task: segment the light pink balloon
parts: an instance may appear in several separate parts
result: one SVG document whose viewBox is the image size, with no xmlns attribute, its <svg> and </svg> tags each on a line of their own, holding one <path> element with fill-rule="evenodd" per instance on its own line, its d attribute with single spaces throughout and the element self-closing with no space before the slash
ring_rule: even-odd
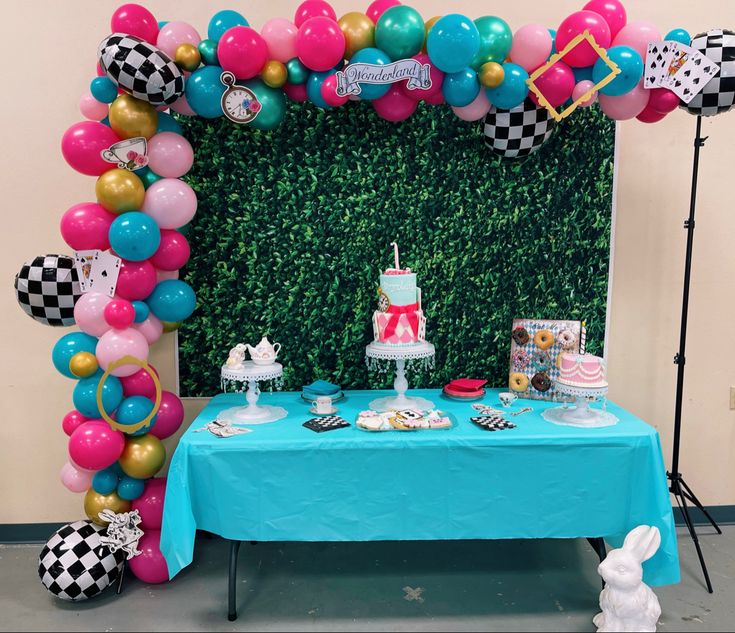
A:
<svg viewBox="0 0 735 633">
<path fill-rule="evenodd" d="M 154 219 L 161 229 L 176 229 L 190 222 L 197 210 L 197 200 L 196 195 L 189 185 L 182 181 L 174 178 L 165 178 L 157 181 L 148 188 L 141 210 Z"/>
<path fill-rule="evenodd" d="M 160 549 L 160 538 L 161 534 L 160 530 L 153 530 L 147 529 L 140 539 L 137 547 L 141 554 L 129 560 L 128 565 L 132 573 L 140 580 L 145 583 L 154 584 L 160 584 L 169 580 L 168 570 L 166 561 Z"/>
<path fill-rule="evenodd" d="M 142 361 L 146 361 L 149 353 L 149 344 L 145 336 L 138 330 L 131 327 L 124 330 L 111 330 L 102 335 L 98 341 L 95 354 L 101 368 L 106 371 L 111 364 L 125 356 L 131 356 Z M 113 370 L 111 374 L 118 377 L 130 376 L 141 369 L 136 365 L 124 365 Z"/>
<path fill-rule="evenodd" d="M 523 67 L 529 74 L 546 62 L 552 50 L 553 42 L 550 32 L 546 26 L 536 23 L 532 23 L 520 27 L 513 36 L 510 57 L 512 62 Z"/>
<path fill-rule="evenodd" d="M 86 92 L 81 98 L 79 104 L 79 108 L 82 115 L 87 119 L 94 121 L 100 121 L 108 115 L 109 109 L 108 104 L 106 104 L 96 100 L 90 92 Z"/>
<path fill-rule="evenodd" d="M 285 63 L 297 56 L 296 47 L 296 37 L 298 33 L 298 27 L 290 21 L 284 18 L 273 18 L 265 23 L 261 30 L 261 35 L 267 45 L 269 59 L 275 60 Z"/>
<path fill-rule="evenodd" d="M 184 175 L 191 169 L 194 159 L 194 153 L 191 145 L 182 135 L 172 132 L 160 132 L 152 137 L 148 143 L 148 166 L 154 173 L 166 178 L 178 178 Z"/>
<path fill-rule="evenodd" d="M 452 107 L 452 109 L 459 118 L 465 121 L 477 121 L 485 117 L 491 108 L 491 104 L 487 97 L 486 92 L 483 88 L 478 94 L 474 101 L 468 105 L 463 107 Z"/>
<path fill-rule="evenodd" d="M 644 88 L 643 80 L 631 91 L 621 96 L 609 96 L 601 94 L 598 97 L 601 109 L 607 116 L 615 120 L 627 120 L 632 119 L 639 115 L 647 106 L 650 96 L 650 92 Z"/>
<path fill-rule="evenodd" d="M 170 105 L 170 109 L 182 115 L 187 116 L 196 116 L 196 114 L 193 110 L 189 105 L 185 95 L 180 96 L 174 103 Z"/>
<path fill-rule="evenodd" d="M 110 329 L 104 317 L 104 310 L 107 305 L 112 299 L 106 295 L 99 292 L 91 291 L 82 295 L 75 304 L 74 311 L 74 316 L 76 324 L 82 331 L 92 336 L 99 337 Z"/>
<path fill-rule="evenodd" d="M 406 96 L 401 88 L 399 84 L 392 84 L 389 90 L 384 96 L 374 100 L 371 102 L 375 110 L 380 117 L 388 121 L 395 122 L 399 122 L 408 119 L 415 111 L 418 105 L 417 101 Z"/>
<path fill-rule="evenodd" d="M 662 39 L 661 33 L 653 23 L 642 21 L 638 21 L 629 23 L 621 29 L 615 37 L 611 46 L 629 46 L 638 52 L 645 61 L 647 51 L 648 42 L 658 41 Z"/>
<path fill-rule="evenodd" d="M 62 468 L 60 474 L 60 478 L 63 485 L 72 492 L 77 493 L 85 492 L 91 487 L 93 475 L 90 471 L 78 470 L 70 463 L 66 462 Z"/>
<path fill-rule="evenodd" d="M 169 391 L 163 391 L 160 408 L 157 414 L 156 421 L 150 433 L 162 440 L 166 439 L 175 433 L 180 427 L 184 419 L 184 409 L 183 404 L 179 397 Z"/>
<path fill-rule="evenodd" d="M 163 281 L 174 279 L 179 279 L 180 275 L 179 270 L 175 270 L 169 271 L 160 269 L 156 269 L 156 282 L 159 283 Z"/>
<path fill-rule="evenodd" d="M 582 80 L 576 84 L 572 93 L 572 98 L 575 102 L 595 86 L 594 82 L 589 80 Z M 595 103 L 598 94 L 595 90 L 588 99 L 579 103 L 580 107 L 587 107 Z"/>
<path fill-rule="evenodd" d="M 179 21 L 176 21 L 165 24 L 158 34 L 156 46 L 174 60 L 176 48 L 181 44 L 189 43 L 197 47 L 201 40 L 200 35 L 194 27 L 187 23 Z"/>
<path fill-rule="evenodd" d="M 141 528 L 145 530 L 160 530 L 162 525 L 163 511 L 167 481 L 165 477 L 153 478 L 146 481 L 143 494 L 137 499 L 132 502 L 132 510 L 138 510 L 141 520 Z"/>
<path fill-rule="evenodd" d="M 159 340 L 163 332 L 163 326 L 160 320 L 151 313 L 146 320 L 141 323 L 135 323 L 132 327 L 143 335 L 149 345 L 152 345 Z"/>
</svg>

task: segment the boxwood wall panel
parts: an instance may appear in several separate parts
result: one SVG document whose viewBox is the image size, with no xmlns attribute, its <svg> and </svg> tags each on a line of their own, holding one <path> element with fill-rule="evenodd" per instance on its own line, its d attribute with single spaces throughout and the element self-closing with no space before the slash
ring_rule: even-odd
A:
<svg viewBox="0 0 735 633">
<path fill-rule="evenodd" d="M 367 373 L 363 348 L 372 338 L 371 316 L 376 304 L 379 272 L 393 263 L 390 241 L 398 240 L 403 264 L 417 273 L 428 321 L 427 336 L 437 347 L 436 370 L 418 378 L 419 384 L 439 386 L 455 376 L 485 377 L 498 386 L 507 380 L 509 334 L 512 318 L 586 318 L 589 323 L 589 351 L 600 352 L 604 333 L 609 261 L 615 124 L 594 108 L 576 112 L 535 155 L 516 161 L 500 159 L 483 145 L 480 125 L 461 122 L 446 108 L 422 107 L 408 122 L 395 125 L 380 120 L 367 104 L 351 104 L 337 111 L 321 112 L 311 105 L 291 105 L 284 123 L 273 133 L 258 132 L 222 119 L 213 122 L 182 119 L 196 152 L 197 162 L 187 178 L 199 196 L 199 212 L 187 231 L 193 254 L 184 274 L 198 294 L 198 309 L 180 330 L 179 355 L 182 396 L 211 396 L 219 391 L 219 368 L 236 342 L 257 343 L 263 334 L 282 344 L 286 389 L 297 389 L 316 378 L 330 379 L 352 389 L 387 385 L 387 378 Z"/>
</svg>

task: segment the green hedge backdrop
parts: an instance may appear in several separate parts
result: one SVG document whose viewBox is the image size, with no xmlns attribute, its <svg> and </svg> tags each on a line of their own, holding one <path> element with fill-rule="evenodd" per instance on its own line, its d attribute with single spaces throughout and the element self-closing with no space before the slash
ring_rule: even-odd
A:
<svg viewBox="0 0 735 633">
<path fill-rule="evenodd" d="M 440 386 L 456 376 L 484 377 L 496 386 L 507 383 L 510 323 L 514 317 L 588 319 L 589 352 L 602 352 L 608 279 L 613 178 L 614 124 L 595 107 L 579 111 L 560 125 L 539 152 L 523 160 L 500 159 L 484 146 L 480 125 L 462 122 L 448 109 L 422 106 L 409 121 L 399 124 L 384 122 L 363 102 L 325 113 L 309 105 L 291 104 L 285 121 L 275 132 L 263 133 L 222 119 L 213 121 L 184 119 L 185 133 L 195 147 L 196 163 L 187 178 L 199 195 L 199 212 L 187 231 L 193 254 L 184 274 L 198 294 L 198 309 L 179 331 L 180 392 L 185 396 L 212 396 L 220 390 L 219 368 L 236 342 L 257 343 L 263 334 L 283 345 L 286 389 L 297 389 L 317 378 L 329 379 L 349 388 L 387 387 L 388 377 L 368 373 L 363 349 L 372 338 L 371 317 L 376 305 L 379 272 L 393 263 L 391 241 L 399 241 L 402 263 L 417 273 L 428 321 L 427 336 L 437 347 L 436 370 L 412 379 L 412 384 Z"/>
</svg>

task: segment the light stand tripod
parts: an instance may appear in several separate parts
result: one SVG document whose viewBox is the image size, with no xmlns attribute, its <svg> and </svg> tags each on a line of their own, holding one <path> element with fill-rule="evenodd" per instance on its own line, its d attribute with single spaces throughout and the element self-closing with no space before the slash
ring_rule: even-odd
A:
<svg viewBox="0 0 735 633">
<path fill-rule="evenodd" d="M 713 593 L 712 586 L 695 527 L 687 502 L 698 508 L 715 528 L 719 535 L 723 532 L 686 483 L 679 469 L 682 409 L 688 312 L 694 231 L 695 225 L 695 213 L 699 160 L 700 151 L 708 137 L 701 137 L 702 116 L 697 116 L 696 135 L 694 143 L 694 158 L 689 218 L 684 222 L 684 227 L 687 231 L 687 241 L 679 350 L 673 362 L 677 365 L 677 389 L 676 394 L 673 453 L 671 471 L 667 473 L 670 483 L 670 493 L 674 495 L 694 544 L 704 576 L 708 592 Z"/>
</svg>

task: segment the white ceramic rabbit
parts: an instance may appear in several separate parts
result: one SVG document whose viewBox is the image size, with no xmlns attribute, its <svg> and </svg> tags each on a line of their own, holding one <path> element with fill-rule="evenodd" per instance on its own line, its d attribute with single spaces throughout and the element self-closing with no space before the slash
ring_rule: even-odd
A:
<svg viewBox="0 0 735 633">
<path fill-rule="evenodd" d="M 226 366 L 231 369 L 242 369 L 246 353 L 246 345 L 240 343 L 230 350 L 228 358 L 226 362 Z"/>
<path fill-rule="evenodd" d="M 642 562 L 651 558 L 660 546 L 661 538 L 658 528 L 643 525 L 635 528 L 626 537 L 622 548 L 612 550 L 598 568 L 599 573 L 605 581 L 606 585 L 600 595 L 600 606 L 602 610 L 593 620 L 598 632 L 655 632 L 661 610 L 657 596 L 643 581 Z"/>
</svg>

